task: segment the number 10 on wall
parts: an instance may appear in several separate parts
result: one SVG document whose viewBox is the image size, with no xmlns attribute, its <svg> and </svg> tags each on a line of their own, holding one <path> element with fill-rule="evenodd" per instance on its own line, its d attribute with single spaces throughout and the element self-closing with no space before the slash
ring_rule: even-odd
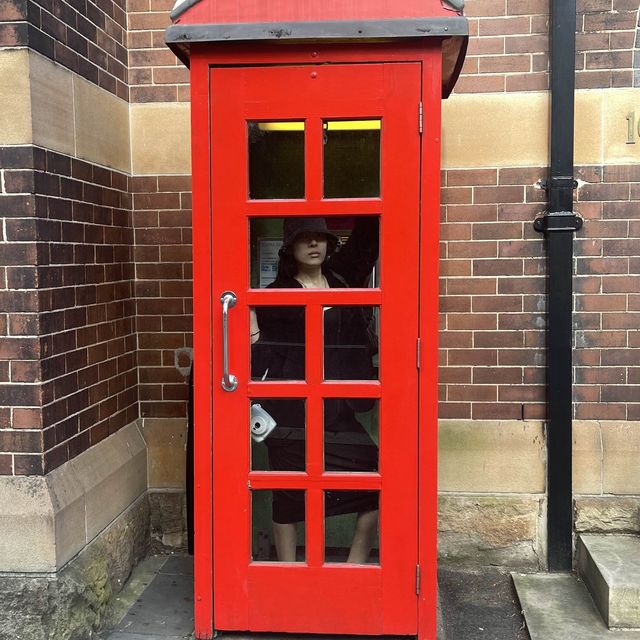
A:
<svg viewBox="0 0 640 640">
<path fill-rule="evenodd" d="M 636 142 L 635 138 L 636 132 L 636 116 L 635 111 L 632 111 L 627 114 L 626 118 L 627 122 L 627 137 L 626 144 L 635 144 Z M 640 120 L 637 126 L 637 133 L 640 138 Z"/>
</svg>

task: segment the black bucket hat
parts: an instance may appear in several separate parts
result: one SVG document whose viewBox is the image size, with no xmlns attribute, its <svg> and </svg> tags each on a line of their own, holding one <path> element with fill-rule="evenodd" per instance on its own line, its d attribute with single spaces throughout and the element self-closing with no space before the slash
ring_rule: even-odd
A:
<svg viewBox="0 0 640 640">
<path fill-rule="evenodd" d="M 291 247 L 296 240 L 298 236 L 304 233 L 314 233 L 326 236 L 328 244 L 328 253 L 335 250 L 339 242 L 338 237 L 333 234 L 329 231 L 324 217 L 291 217 L 284 220 L 284 232 L 283 247 L 287 248 Z"/>
</svg>

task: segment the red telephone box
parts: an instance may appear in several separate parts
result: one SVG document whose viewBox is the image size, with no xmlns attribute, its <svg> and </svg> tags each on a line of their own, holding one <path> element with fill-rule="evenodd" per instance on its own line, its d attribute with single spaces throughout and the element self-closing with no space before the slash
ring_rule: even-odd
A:
<svg viewBox="0 0 640 640">
<path fill-rule="evenodd" d="M 436 616 L 437 315 L 440 148 L 440 102 L 454 87 L 466 51 L 467 24 L 448 0 L 401 0 L 233 2 L 229 0 L 184 0 L 174 10 L 166 42 L 191 69 L 192 109 L 195 388 L 195 605 L 197 638 L 212 638 L 216 631 L 415 636 L 435 640 Z"/>
</svg>

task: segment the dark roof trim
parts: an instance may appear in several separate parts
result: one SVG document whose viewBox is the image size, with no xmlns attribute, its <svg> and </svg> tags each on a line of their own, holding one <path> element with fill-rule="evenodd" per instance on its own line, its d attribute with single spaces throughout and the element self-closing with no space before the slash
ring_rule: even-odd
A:
<svg viewBox="0 0 640 640">
<path fill-rule="evenodd" d="M 442 98 L 445 99 L 449 97 L 452 92 L 459 77 L 465 60 L 468 44 L 468 37 L 457 36 L 443 41 L 443 63 L 444 59 L 445 49 L 449 46 L 455 53 L 456 57 L 454 66 L 450 73 L 447 73 L 447 70 L 443 68 L 443 89 Z"/>
<path fill-rule="evenodd" d="M 202 0 L 187 0 L 181 4 L 173 9 L 170 14 L 170 20 L 174 21 L 189 9 L 193 6 Z"/>
<path fill-rule="evenodd" d="M 281 22 L 275 23 L 248 23 L 188 25 L 175 24 L 168 27 L 165 36 L 166 44 L 173 45 L 210 42 L 287 40 L 334 40 L 408 38 L 462 36 L 468 36 L 468 23 L 465 17 L 435 17 L 420 19 L 399 19 L 356 21 Z M 187 0 L 194 3 L 199 0 Z"/>
</svg>

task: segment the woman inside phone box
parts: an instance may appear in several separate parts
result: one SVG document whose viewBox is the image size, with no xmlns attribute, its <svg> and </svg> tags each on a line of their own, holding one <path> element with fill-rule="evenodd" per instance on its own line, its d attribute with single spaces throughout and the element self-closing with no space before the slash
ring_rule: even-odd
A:
<svg viewBox="0 0 640 640">
<path fill-rule="evenodd" d="M 348 241 L 338 250 L 338 238 L 328 231 L 325 219 L 320 217 L 285 218 L 284 239 L 280 250 L 277 277 L 267 288 L 328 288 L 367 287 L 378 255 L 379 223 L 377 217 L 358 217 Z M 258 307 L 251 311 L 252 378 L 260 380 L 305 380 L 305 308 L 301 307 Z M 371 307 L 337 306 L 324 309 L 324 376 L 326 380 L 357 380 L 378 378 L 371 359 L 378 352 Z M 325 446 L 325 471 L 378 471 L 378 448 L 363 425 L 358 420 L 355 414 L 373 409 L 375 400 L 365 399 L 327 399 L 324 404 Z M 259 403 L 277 425 L 266 439 L 270 469 L 274 471 L 305 471 L 305 405 L 302 399 L 274 400 L 263 399 Z M 349 513 L 357 513 L 355 530 L 347 562 L 366 563 L 376 537 L 378 514 L 378 495 L 374 492 L 350 491 L 327 491 L 325 503 L 325 517 Z M 274 539 L 278 560 L 288 562 L 296 561 L 296 523 L 305 520 L 304 491 L 275 490 L 273 494 L 272 512 Z"/>
</svg>

